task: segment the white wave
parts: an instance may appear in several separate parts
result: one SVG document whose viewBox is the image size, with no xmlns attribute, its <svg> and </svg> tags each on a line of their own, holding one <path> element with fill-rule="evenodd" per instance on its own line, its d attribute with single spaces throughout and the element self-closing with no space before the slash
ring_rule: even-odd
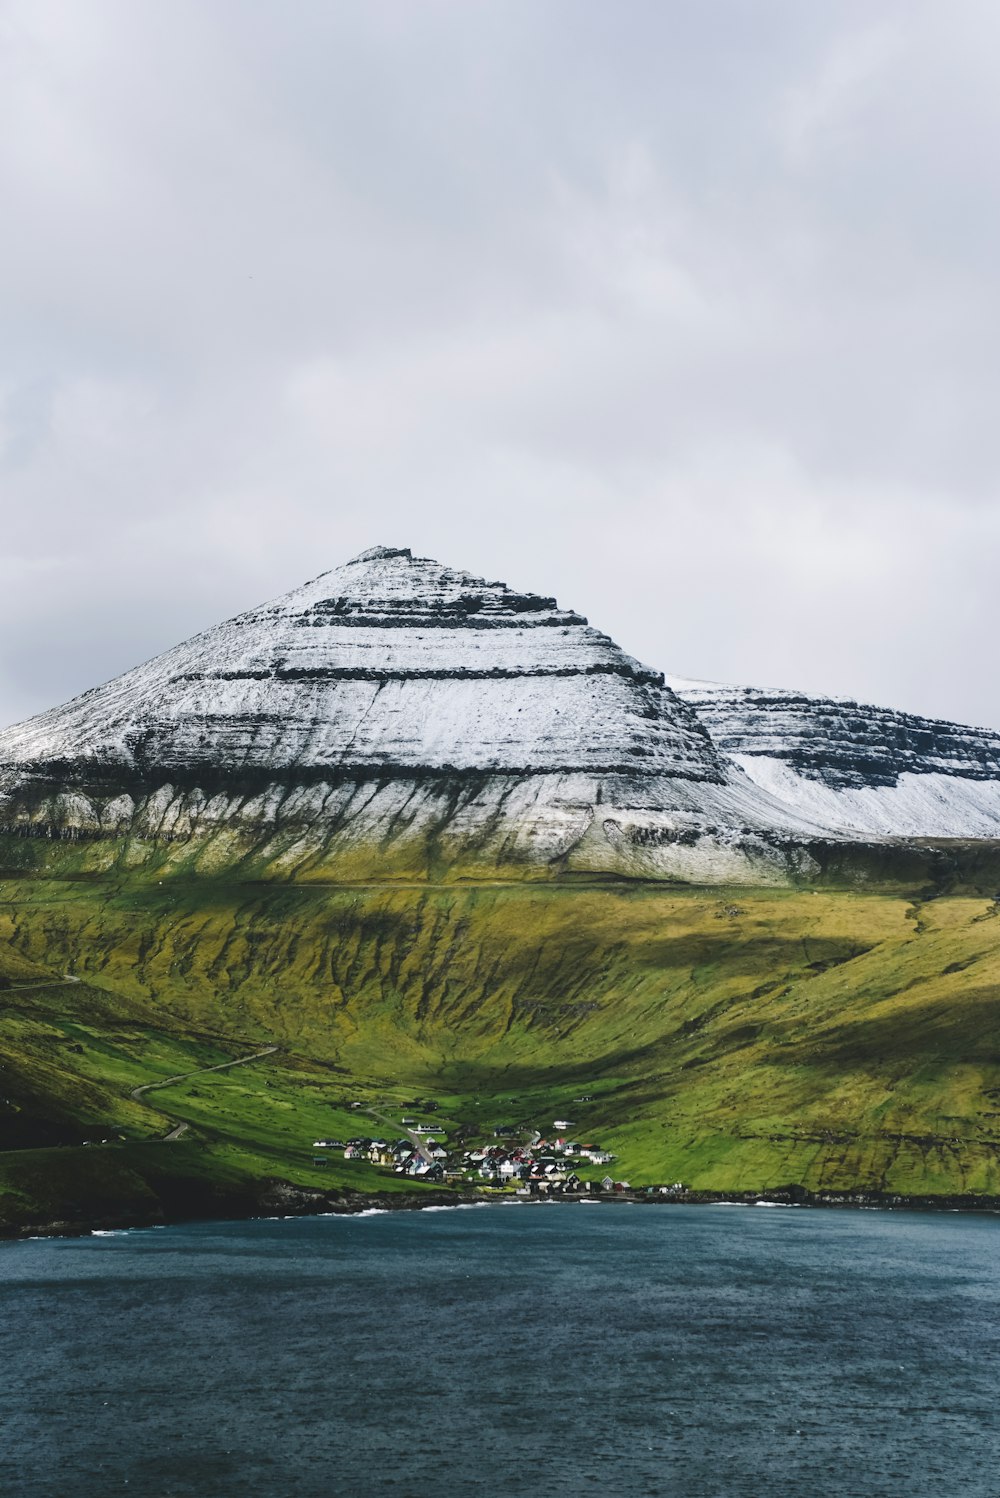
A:
<svg viewBox="0 0 1000 1498">
<path fill-rule="evenodd" d="M 435 1205 L 419 1209 L 427 1213 L 436 1212 L 447 1212 L 488 1207 L 496 1204 L 489 1202 L 471 1202 L 467 1203 L 458 1203 L 446 1205 Z"/>
</svg>

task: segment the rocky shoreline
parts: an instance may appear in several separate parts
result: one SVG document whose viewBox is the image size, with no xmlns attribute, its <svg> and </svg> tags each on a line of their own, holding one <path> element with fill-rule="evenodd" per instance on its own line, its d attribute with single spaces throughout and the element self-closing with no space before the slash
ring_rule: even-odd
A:
<svg viewBox="0 0 1000 1498">
<path fill-rule="evenodd" d="M 795 1185 L 768 1192 L 717 1192 L 692 1190 L 668 1194 L 640 1191 L 518 1197 L 510 1193 L 479 1189 L 460 1192 L 448 1189 L 367 1193 L 311 1190 L 273 1181 L 251 1200 L 229 1204 L 221 1213 L 192 1210 L 125 1212 L 88 1219 L 12 1224 L 0 1222 L 0 1242 L 55 1237 L 81 1237 L 96 1232 L 159 1227 L 197 1221 L 247 1221 L 257 1219 L 359 1214 L 374 1211 L 417 1211 L 429 1208 L 505 1203 L 522 1205 L 549 1204 L 571 1205 L 586 1201 L 605 1206 L 622 1205 L 661 1206 L 720 1205 L 940 1212 L 1000 1213 L 1000 1196 L 958 1195 L 909 1195 L 869 1190 L 810 1192 Z"/>
</svg>

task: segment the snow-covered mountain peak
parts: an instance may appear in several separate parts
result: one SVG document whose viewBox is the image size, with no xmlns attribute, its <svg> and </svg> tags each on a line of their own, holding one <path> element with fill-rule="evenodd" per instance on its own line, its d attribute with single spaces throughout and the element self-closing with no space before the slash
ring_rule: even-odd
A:
<svg viewBox="0 0 1000 1498">
<path fill-rule="evenodd" d="M 203 765 L 218 773 L 377 770 L 382 773 L 585 771 L 719 780 L 718 756 L 694 715 L 664 686 L 662 675 L 634 660 L 579 615 L 559 608 L 554 598 L 519 591 L 398 548 L 376 547 L 271 602 L 223 623 L 83 697 L 0 735 L 0 763 L 40 766 L 53 761 L 83 767 L 195 774 Z"/>
<path fill-rule="evenodd" d="M 0 732 L 0 830 L 97 839 L 108 858 L 159 857 L 156 848 L 203 839 L 208 866 L 223 869 L 250 853 L 285 872 L 320 867 L 336 877 L 381 877 L 391 854 L 417 874 L 454 868 L 558 869 L 721 882 L 815 877 L 828 848 L 902 838 L 1000 837 L 1000 736 L 793 692 L 765 692 L 661 676 L 552 597 L 515 589 L 397 547 L 378 546 L 35 719 Z"/>
<path fill-rule="evenodd" d="M 285 614 L 299 610 L 318 616 L 391 616 L 444 625 L 448 619 L 456 616 L 471 622 L 470 626 L 508 623 L 520 626 L 547 624 L 587 625 L 586 619 L 572 611 L 560 610 L 554 598 L 518 591 L 499 581 L 489 581 L 426 557 L 415 557 L 409 548 L 370 547 L 344 565 L 324 573 L 248 617 L 267 612 Z M 648 674 L 661 679 L 660 672 Z"/>
<path fill-rule="evenodd" d="M 381 546 L 374 546 L 363 551 L 349 560 L 346 566 L 352 566 L 371 561 L 398 558 L 412 561 L 412 553 L 410 548 L 400 548 Z"/>
</svg>

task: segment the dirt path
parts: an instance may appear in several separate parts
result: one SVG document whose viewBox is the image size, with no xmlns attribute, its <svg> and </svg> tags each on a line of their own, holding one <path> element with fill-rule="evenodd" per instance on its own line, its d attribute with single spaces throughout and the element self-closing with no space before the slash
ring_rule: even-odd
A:
<svg viewBox="0 0 1000 1498">
<path fill-rule="evenodd" d="M 13 983 L 5 992 L 12 993 L 45 987 L 64 986 L 71 984 L 78 984 L 83 980 L 66 973 L 62 978 L 26 983 Z"/>
<path fill-rule="evenodd" d="M 280 1047 L 270 1046 L 256 1053 L 224 1063 L 181 1074 L 143 1085 L 132 1090 L 129 1096 L 137 1100 L 152 1090 L 166 1087 L 183 1080 L 193 1077 L 219 1071 L 246 1064 L 277 1052 Z"/>
</svg>

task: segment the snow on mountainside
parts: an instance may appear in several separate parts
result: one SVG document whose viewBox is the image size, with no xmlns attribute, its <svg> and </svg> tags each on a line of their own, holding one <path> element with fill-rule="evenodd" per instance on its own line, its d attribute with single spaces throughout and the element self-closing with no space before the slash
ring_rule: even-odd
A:
<svg viewBox="0 0 1000 1498">
<path fill-rule="evenodd" d="M 1000 734 L 838 698 L 813 697 L 790 690 L 737 687 L 667 676 L 675 692 L 695 710 L 722 755 L 762 789 L 796 812 L 839 831 L 881 838 L 1000 838 Z"/>
<path fill-rule="evenodd" d="M 782 847 L 823 833 L 723 764 L 697 716 L 651 671 L 551 598 L 523 594 L 396 548 L 376 548 L 269 604 L 234 618 L 61 707 L 0 733 L 0 828 L 65 837 L 130 838 L 160 843 L 210 837 L 219 848 L 275 836 L 268 857 L 376 872 L 395 858 L 446 868 L 473 857 L 480 866 L 514 865 L 709 878 L 743 878 L 752 865 L 771 878 L 800 856 Z"/>
<path fill-rule="evenodd" d="M 87 841 L 91 866 L 167 855 L 191 868 L 246 867 L 347 878 L 448 877 L 456 870 L 605 873 L 701 880 L 774 882 L 817 874 L 835 850 L 874 838 L 1000 836 L 1000 737 L 844 703 L 678 682 L 677 690 L 555 599 L 515 591 L 397 548 L 379 547 L 269 603 L 219 625 L 61 707 L 0 733 L 0 832 Z"/>
<path fill-rule="evenodd" d="M 0 765 L 62 763 L 78 770 L 198 771 L 305 770 L 442 772 L 451 769 L 526 773 L 587 770 L 603 773 L 657 772 L 716 782 L 723 778 L 712 744 L 694 715 L 664 687 L 662 675 L 640 665 L 578 615 L 558 609 L 554 600 L 516 592 L 395 549 L 376 548 L 275 601 L 217 626 L 77 700 L 0 734 Z"/>
</svg>

